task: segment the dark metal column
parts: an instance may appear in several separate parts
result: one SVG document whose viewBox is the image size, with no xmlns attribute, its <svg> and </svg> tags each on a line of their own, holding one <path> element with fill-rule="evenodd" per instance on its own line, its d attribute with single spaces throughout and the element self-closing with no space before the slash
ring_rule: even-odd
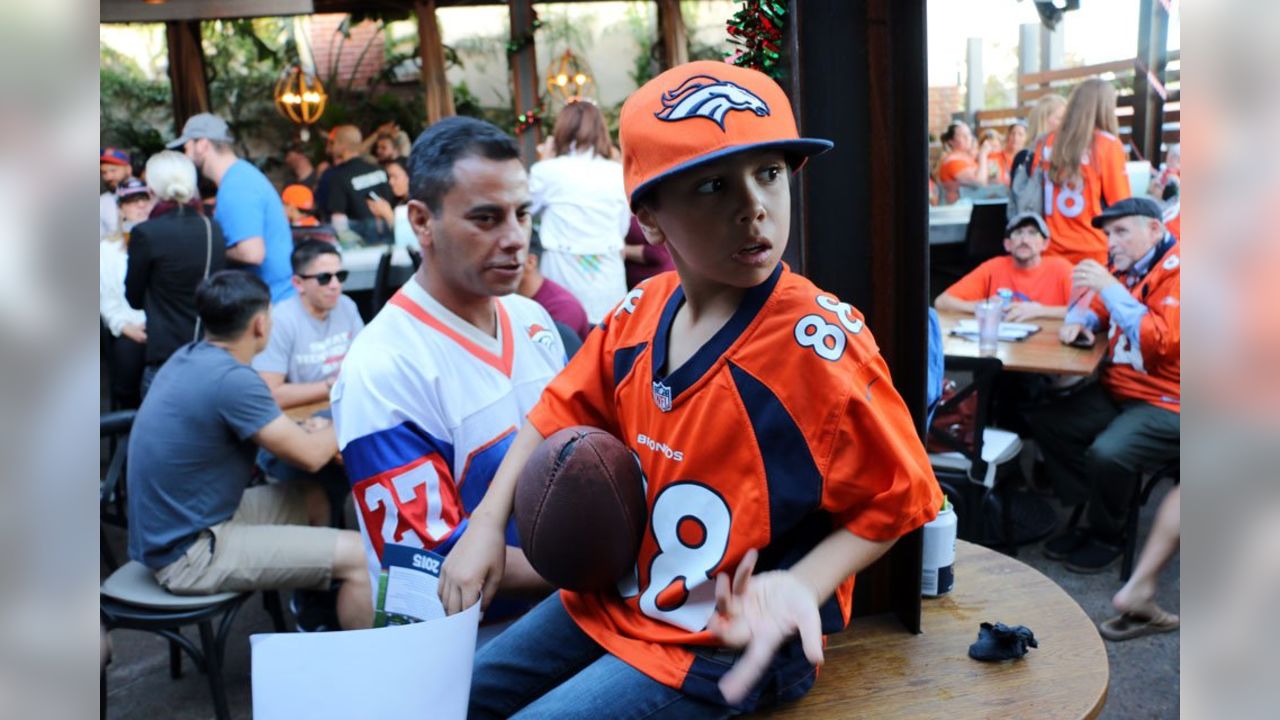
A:
<svg viewBox="0 0 1280 720">
<path fill-rule="evenodd" d="M 197 20 L 166 21 L 166 34 L 169 64 L 168 71 L 171 89 L 174 119 L 174 136 L 179 135 L 187 119 L 193 115 L 209 111 L 209 94 L 201 38 L 201 22 Z"/>
<path fill-rule="evenodd" d="M 1163 107 L 1166 94 L 1164 86 L 1167 56 L 1168 13 L 1162 0 L 1142 0 L 1139 7 L 1139 25 L 1138 54 L 1135 63 L 1132 140 L 1141 157 L 1158 166 L 1161 159 L 1161 147 L 1163 131 Z"/>
</svg>

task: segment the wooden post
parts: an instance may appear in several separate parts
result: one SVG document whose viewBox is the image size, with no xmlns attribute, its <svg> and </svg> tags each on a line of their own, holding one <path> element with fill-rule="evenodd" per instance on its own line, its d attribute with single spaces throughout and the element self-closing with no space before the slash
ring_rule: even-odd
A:
<svg viewBox="0 0 1280 720">
<path fill-rule="evenodd" d="M 201 39 L 201 24 L 199 20 L 165 22 L 168 51 L 168 71 L 171 87 L 174 121 L 174 135 L 179 135 L 187 119 L 196 114 L 210 111 L 209 96 Z"/>
<path fill-rule="evenodd" d="M 661 70 L 665 70 L 688 62 L 688 42 L 686 28 L 680 5 L 680 0 L 657 0 L 659 34 L 662 52 L 661 57 Z"/>
<path fill-rule="evenodd" d="M 836 148 L 808 163 L 801 186 L 802 238 L 803 273 L 817 284 L 862 310 L 892 373 L 894 385 L 912 413 L 918 430 L 923 434 L 927 369 L 928 231 L 927 63 L 924 0 L 793 0 L 790 6 L 800 52 L 793 65 L 802 135 L 833 139 Z M 902 539 L 884 559 L 859 575 L 855 603 L 860 614 L 893 611 L 912 632 L 920 629 L 920 533 Z"/>
<path fill-rule="evenodd" d="M 1161 148 L 1163 137 L 1163 106 L 1166 92 L 1164 88 L 1167 50 L 1168 13 L 1163 2 L 1159 0 L 1143 0 L 1140 5 L 1138 53 L 1135 63 L 1133 106 L 1134 110 L 1131 134 L 1133 144 L 1141 157 L 1158 166 L 1161 159 Z"/>
<path fill-rule="evenodd" d="M 417 18 L 421 67 L 421 81 L 424 87 L 426 118 L 428 126 L 441 119 L 456 114 L 451 91 L 445 72 L 445 57 L 436 14 L 436 0 L 416 0 L 414 9 Z"/>
<path fill-rule="evenodd" d="M 508 0 L 512 43 L 523 43 L 527 35 L 529 41 L 514 53 L 509 55 L 514 109 L 516 117 L 532 110 L 541 111 L 538 74 L 536 64 L 536 47 L 532 38 L 534 13 L 531 0 Z M 541 123 L 536 123 L 516 136 L 522 159 L 528 166 L 537 161 L 537 146 L 541 140 Z"/>
</svg>

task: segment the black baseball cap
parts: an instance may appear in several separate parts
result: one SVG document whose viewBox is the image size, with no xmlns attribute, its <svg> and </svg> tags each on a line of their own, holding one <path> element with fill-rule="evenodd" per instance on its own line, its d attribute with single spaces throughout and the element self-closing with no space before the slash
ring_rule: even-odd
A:
<svg viewBox="0 0 1280 720">
<path fill-rule="evenodd" d="M 1091 220 L 1092 227 L 1101 229 L 1108 221 L 1119 218 L 1131 216 L 1141 216 L 1163 221 L 1163 214 L 1161 206 L 1155 201 L 1149 198 L 1141 197 L 1131 197 L 1120 201 L 1108 207 Z"/>
</svg>

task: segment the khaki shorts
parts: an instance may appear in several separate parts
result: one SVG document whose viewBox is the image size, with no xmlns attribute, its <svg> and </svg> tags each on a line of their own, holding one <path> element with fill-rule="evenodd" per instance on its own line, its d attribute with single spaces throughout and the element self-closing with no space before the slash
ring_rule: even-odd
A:
<svg viewBox="0 0 1280 720">
<path fill-rule="evenodd" d="M 340 531 L 336 528 L 307 526 L 306 487 L 294 483 L 251 487 L 246 490 L 233 517 L 202 532 L 184 555 L 156 573 L 157 581 L 171 593 L 185 595 L 201 595 L 219 592 L 290 588 L 326 590 L 330 587 L 334 555 Z"/>
</svg>

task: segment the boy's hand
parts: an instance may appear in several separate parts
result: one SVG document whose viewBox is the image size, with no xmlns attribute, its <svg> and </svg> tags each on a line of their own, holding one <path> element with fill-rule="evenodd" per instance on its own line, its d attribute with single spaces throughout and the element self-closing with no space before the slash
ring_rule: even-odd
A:
<svg viewBox="0 0 1280 720">
<path fill-rule="evenodd" d="M 1004 319 L 1009 322 L 1019 322 L 1039 318 L 1044 311 L 1044 306 L 1037 302 L 1031 301 L 1026 302 L 1015 302 L 1011 304 L 1006 314 Z"/>
<path fill-rule="evenodd" d="M 505 569 L 505 538 L 502 526 L 483 521 L 473 516 L 462 536 L 446 558 L 441 570 L 438 594 L 447 614 L 451 615 L 470 607 L 478 598 L 482 604 L 482 610 L 487 608 L 497 591 Z"/>
<path fill-rule="evenodd" d="M 821 623 L 814 592 L 788 571 L 773 571 L 751 576 L 759 554 L 753 549 L 748 552 L 734 573 L 731 587 L 727 573 L 721 573 L 716 580 L 717 608 L 708 625 L 708 630 L 727 646 L 747 649 L 718 685 L 729 704 L 737 704 L 746 696 L 767 668 L 777 649 L 798 631 L 806 657 L 816 666 L 823 662 Z"/>
</svg>

